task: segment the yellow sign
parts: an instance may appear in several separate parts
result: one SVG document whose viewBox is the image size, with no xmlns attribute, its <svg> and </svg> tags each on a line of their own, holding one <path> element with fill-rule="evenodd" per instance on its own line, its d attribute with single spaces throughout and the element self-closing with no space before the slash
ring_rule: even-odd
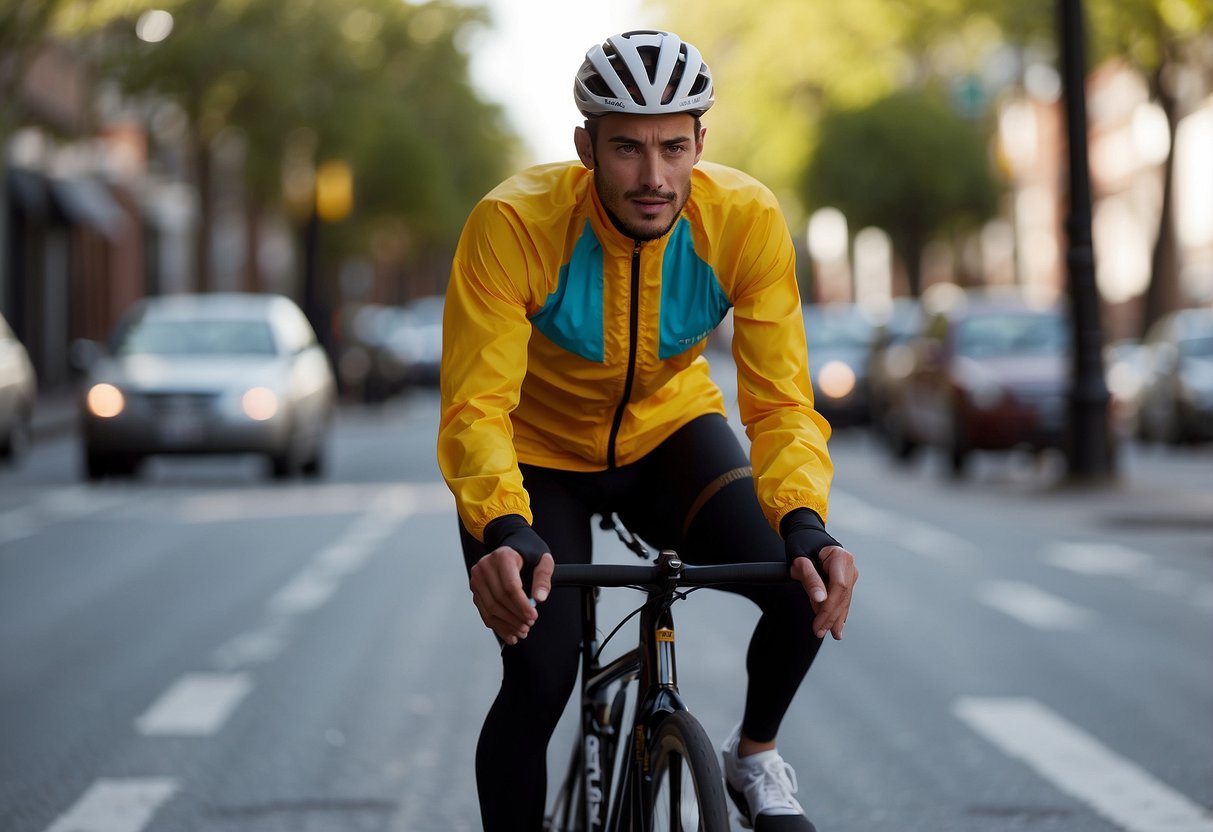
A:
<svg viewBox="0 0 1213 832">
<path fill-rule="evenodd" d="M 349 165 L 340 161 L 329 161 L 320 165 L 316 172 L 315 191 L 317 216 L 324 222 L 336 222 L 345 218 L 351 212 L 353 201 L 353 175 Z"/>
<path fill-rule="evenodd" d="M 656 631 L 656 641 L 673 643 L 675 639 L 673 629 L 661 628 Z"/>
</svg>

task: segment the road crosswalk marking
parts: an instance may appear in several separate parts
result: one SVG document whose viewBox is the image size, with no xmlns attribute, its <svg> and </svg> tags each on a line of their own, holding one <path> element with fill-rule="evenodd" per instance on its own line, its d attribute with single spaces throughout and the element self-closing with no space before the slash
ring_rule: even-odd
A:
<svg viewBox="0 0 1213 832">
<path fill-rule="evenodd" d="M 77 801 L 48 827 L 45 832 L 138 832 L 144 828 L 163 804 L 169 800 L 178 789 L 178 781 L 172 778 L 104 779 L 96 780 Z"/>
<path fill-rule="evenodd" d="M 1054 543 L 1041 553 L 1041 560 L 1045 563 L 1083 576 L 1117 578 L 1132 582 L 1135 586 L 1187 601 L 1203 612 L 1213 611 L 1210 600 L 1213 596 L 1213 584 L 1194 578 L 1182 570 L 1163 566 L 1153 555 L 1122 545 L 1112 543 L 1071 541 Z"/>
<path fill-rule="evenodd" d="M 201 736 L 214 734 L 220 729 L 234 709 L 252 689 L 252 678 L 246 673 L 215 674 L 211 673 L 191 673 L 180 678 L 162 694 L 151 707 L 136 719 L 136 727 L 141 734 L 152 736 Z"/>
<path fill-rule="evenodd" d="M 1007 580 L 987 581 L 979 587 L 977 597 L 983 603 L 1037 629 L 1046 630 L 1079 630 L 1087 628 L 1095 619 L 1095 614 L 1027 583 Z"/>
<path fill-rule="evenodd" d="M 1059 789 L 1092 807 L 1098 813 L 1128 832 L 1213 832 L 1213 819 L 1207 810 L 1130 761 L 1123 758 L 1037 701 L 1029 698 L 991 698 L 963 697 L 953 704 L 953 713 L 975 731 L 1008 755 L 1020 760 Z"/>
</svg>

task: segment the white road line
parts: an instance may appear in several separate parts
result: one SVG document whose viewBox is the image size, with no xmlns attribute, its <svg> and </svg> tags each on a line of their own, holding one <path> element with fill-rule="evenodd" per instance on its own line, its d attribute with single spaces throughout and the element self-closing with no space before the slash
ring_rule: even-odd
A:
<svg viewBox="0 0 1213 832">
<path fill-rule="evenodd" d="M 978 598 L 981 602 L 1030 626 L 1044 630 L 1079 630 L 1087 627 L 1095 620 L 1095 614 L 1048 593 L 1028 583 L 1001 580 L 985 582 L 978 590 Z"/>
<path fill-rule="evenodd" d="M 144 828 L 163 804 L 167 802 L 178 789 L 178 781 L 171 778 L 147 778 L 143 779 L 99 779 L 63 814 L 58 817 L 44 832 L 138 832 Z"/>
<path fill-rule="evenodd" d="M 187 523 L 204 523 L 227 522 L 251 519 L 367 513 L 380 514 L 435 512 L 454 509 L 453 499 L 442 482 L 389 485 L 367 484 L 334 484 L 289 488 L 245 489 L 195 495 L 181 499 L 176 506 L 179 519 Z"/>
<path fill-rule="evenodd" d="M 284 650 L 292 633 L 293 618 L 278 616 L 269 616 L 257 628 L 243 632 L 222 645 L 213 652 L 213 664 L 221 671 L 233 671 L 239 668 L 267 662 L 276 657 Z"/>
<path fill-rule="evenodd" d="M 953 561 L 959 558 L 972 556 L 976 550 L 973 544 L 953 533 L 919 521 L 911 521 L 904 524 L 894 541 L 899 543 L 911 551 L 923 556 L 942 561 Z"/>
<path fill-rule="evenodd" d="M 851 494 L 834 490 L 831 495 L 831 527 L 866 535 L 887 541 L 922 556 L 951 563 L 976 553 L 976 547 L 969 541 L 949 531 L 919 520 L 913 520 L 874 506 Z"/>
<path fill-rule="evenodd" d="M 1213 832 L 1213 818 L 1206 809 L 1163 783 L 1135 764 L 1121 757 L 1035 700 L 1024 698 L 966 698 L 954 702 L 953 713 L 975 731 L 1010 756 L 1020 760 L 1062 791 L 1086 803 L 1111 822 L 1130 832 Z"/>
<path fill-rule="evenodd" d="M 1045 563 L 1079 574 L 1097 576 L 1138 577 L 1145 573 L 1153 561 L 1152 557 L 1135 549 L 1115 544 L 1070 542 L 1054 544 L 1040 556 Z"/>
<path fill-rule="evenodd" d="M 1198 610 L 1209 613 L 1213 608 L 1209 602 L 1211 584 L 1197 580 L 1185 570 L 1161 565 L 1154 556 L 1136 549 L 1116 544 L 1093 542 L 1058 542 L 1045 549 L 1040 556 L 1042 562 L 1083 576 L 1119 578 L 1129 581 L 1141 588 L 1190 602 Z"/>
<path fill-rule="evenodd" d="M 43 526 L 32 517 L 27 509 L 13 509 L 0 514 L 0 544 L 6 543 L 34 536 Z"/>
<path fill-rule="evenodd" d="M 281 615 L 296 615 L 312 611 L 325 603 L 337 588 L 339 580 L 333 576 L 321 574 L 311 566 L 297 574 L 293 579 L 270 598 L 268 604 L 271 612 Z"/>
<path fill-rule="evenodd" d="M 136 719 L 136 728 L 143 735 L 205 736 L 217 733 L 235 708 L 252 689 L 252 681 L 247 673 L 215 674 L 193 673 L 181 677 L 143 714 Z"/>
</svg>

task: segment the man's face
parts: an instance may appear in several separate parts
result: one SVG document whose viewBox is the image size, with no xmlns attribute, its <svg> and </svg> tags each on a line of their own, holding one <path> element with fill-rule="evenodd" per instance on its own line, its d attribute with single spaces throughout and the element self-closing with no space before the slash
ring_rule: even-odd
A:
<svg viewBox="0 0 1213 832">
<path fill-rule="evenodd" d="M 584 128 L 577 128 L 575 140 L 579 155 L 584 164 L 595 172 L 595 185 L 600 199 L 628 235 L 640 241 L 661 238 L 673 225 L 690 195 L 692 170 L 702 154 L 703 131 L 696 135 L 694 118 L 689 114 L 649 115 L 609 114 L 599 118 L 596 144 Z"/>
</svg>

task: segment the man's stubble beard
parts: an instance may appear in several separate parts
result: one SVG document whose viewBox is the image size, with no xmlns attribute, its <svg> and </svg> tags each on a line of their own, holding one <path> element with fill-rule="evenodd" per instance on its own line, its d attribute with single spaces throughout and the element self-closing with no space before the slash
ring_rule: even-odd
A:
<svg viewBox="0 0 1213 832">
<path fill-rule="evenodd" d="M 594 176 L 595 187 L 600 201 L 617 230 L 634 240 L 638 242 L 646 242 L 658 239 L 668 234 L 681 216 L 683 210 L 690 197 L 692 184 L 688 183 L 686 196 L 677 207 L 669 223 L 659 231 L 653 231 L 635 227 L 618 216 L 610 209 L 608 197 L 602 178 Z M 621 194 L 624 200 L 642 196 L 656 196 L 664 198 L 672 194 L 674 199 L 678 198 L 676 192 L 636 191 Z"/>
</svg>

